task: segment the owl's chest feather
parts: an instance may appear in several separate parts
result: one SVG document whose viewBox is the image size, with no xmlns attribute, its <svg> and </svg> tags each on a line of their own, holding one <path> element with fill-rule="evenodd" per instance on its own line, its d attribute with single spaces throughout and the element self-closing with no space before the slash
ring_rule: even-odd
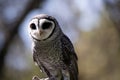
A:
<svg viewBox="0 0 120 80">
<path fill-rule="evenodd" d="M 52 43 L 52 42 L 48 44 L 41 44 L 34 46 L 35 53 L 34 51 L 33 55 L 34 54 L 38 56 L 36 57 L 40 62 L 45 63 L 52 64 L 56 64 L 60 63 L 60 62 L 62 58 L 61 52 L 62 54 L 61 48 L 61 44 L 58 42 L 56 42 Z"/>
</svg>

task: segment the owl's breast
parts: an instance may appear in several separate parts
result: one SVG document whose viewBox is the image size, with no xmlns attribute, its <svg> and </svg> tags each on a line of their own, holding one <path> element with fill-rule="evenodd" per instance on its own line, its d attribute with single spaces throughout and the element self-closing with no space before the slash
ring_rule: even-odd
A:
<svg viewBox="0 0 120 80">
<path fill-rule="evenodd" d="M 61 50 L 60 46 L 61 48 L 61 46 L 57 44 L 56 45 L 54 44 L 50 46 L 40 46 L 36 48 L 34 48 L 36 52 L 34 54 L 38 55 L 37 56 L 36 59 L 37 57 L 37 61 L 38 61 L 45 65 L 50 66 L 60 66 L 62 63 L 63 65 L 62 58 L 61 52 L 62 54 Z"/>
</svg>

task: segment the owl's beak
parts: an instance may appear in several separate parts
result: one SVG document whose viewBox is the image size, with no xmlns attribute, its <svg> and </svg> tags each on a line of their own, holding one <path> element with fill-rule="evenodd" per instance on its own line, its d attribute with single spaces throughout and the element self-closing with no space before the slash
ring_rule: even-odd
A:
<svg viewBox="0 0 120 80">
<path fill-rule="evenodd" d="M 41 30 L 39 31 L 40 37 L 42 35 L 43 31 Z"/>
</svg>

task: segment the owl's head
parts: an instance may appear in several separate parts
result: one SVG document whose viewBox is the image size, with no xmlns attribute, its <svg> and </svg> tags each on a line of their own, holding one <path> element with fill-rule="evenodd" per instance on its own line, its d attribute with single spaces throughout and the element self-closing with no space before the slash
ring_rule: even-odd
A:
<svg viewBox="0 0 120 80">
<path fill-rule="evenodd" d="M 58 25 L 59 27 L 58 23 L 54 17 L 46 15 L 47 14 L 41 14 L 39 15 L 38 15 L 32 18 L 28 26 L 29 30 L 29 32 L 31 36 L 33 39 L 41 41 L 41 40 L 45 40 L 49 38 L 54 35 L 55 35 L 56 30 L 55 32 L 55 30 Z"/>
</svg>

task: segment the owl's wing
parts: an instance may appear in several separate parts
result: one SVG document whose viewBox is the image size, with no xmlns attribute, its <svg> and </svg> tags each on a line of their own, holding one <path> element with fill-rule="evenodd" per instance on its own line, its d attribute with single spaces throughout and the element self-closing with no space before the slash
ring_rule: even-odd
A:
<svg viewBox="0 0 120 80">
<path fill-rule="evenodd" d="M 61 40 L 62 44 L 62 48 L 63 62 L 67 65 L 69 72 L 70 76 L 70 80 L 78 80 L 78 70 L 77 61 L 78 59 L 76 54 L 74 50 L 74 48 L 71 42 L 68 37 L 64 35 Z"/>
</svg>

